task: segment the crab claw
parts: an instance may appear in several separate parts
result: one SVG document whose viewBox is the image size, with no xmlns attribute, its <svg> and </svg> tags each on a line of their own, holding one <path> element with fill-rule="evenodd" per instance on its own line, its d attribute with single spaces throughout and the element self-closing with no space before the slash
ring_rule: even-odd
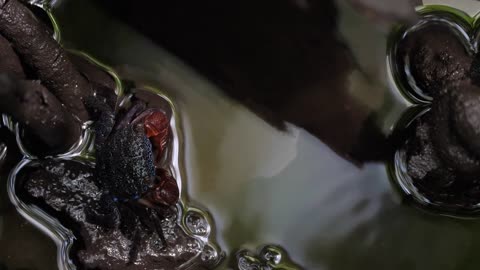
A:
<svg viewBox="0 0 480 270">
<path fill-rule="evenodd" d="M 150 112 L 143 120 L 144 124 L 145 132 L 147 136 L 150 140 L 153 146 L 156 150 L 157 160 L 160 159 L 167 144 L 170 130 L 170 125 L 169 120 L 165 113 L 159 110 L 155 110 Z"/>
<path fill-rule="evenodd" d="M 158 182 L 152 189 L 147 196 L 148 201 L 154 204 L 167 206 L 171 206 L 176 204 L 179 199 L 179 189 L 176 181 L 166 170 L 162 169 L 157 169 L 157 178 Z"/>
</svg>

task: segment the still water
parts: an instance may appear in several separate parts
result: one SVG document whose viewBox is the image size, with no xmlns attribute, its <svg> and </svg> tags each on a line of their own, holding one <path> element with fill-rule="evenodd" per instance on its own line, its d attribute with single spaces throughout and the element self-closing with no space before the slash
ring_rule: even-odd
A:
<svg viewBox="0 0 480 270">
<path fill-rule="evenodd" d="M 86 1 L 62 1 L 52 10 L 61 27 L 62 39 L 69 48 L 75 48 L 89 53 L 108 65 L 116 67 L 121 76 L 154 85 L 169 94 L 182 114 L 185 139 L 186 190 L 193 202 L 209 210 L 215 222 L 214 232 L 221 248 L 229 254 L 240 249 L 248 249 L 254 253 L 267 244 L 279 245 L 287 251 L 293 262 L 306 269 L 463 269 L 477 269 L 480 265 L 480 259 L 477 255 L 480 245 L 480 222 L 476 220 L 463 220 L 434 215 L 404 204 L 390 182 L 385 164 L 372 162 L 359 167 L 339 156 L 319 140 L 303 130 L 291 125 L 288 132 L 281 132 L 272 127 L 242 106 L 224 97 L 218 89 L 165 51 L 127 27 L 103 14 Z M 378 32 L 343 6 L 341 28 L 353 48 L 358 48 L 359 61 L 379 81 L 367 82 L 352 74 L 352 94 L 380 115 L 378 122 L 386 133 L 390 132 L 399 115 L 410 104 L 391 87 L 386 70 L 372 68 L 385 61 L 386 35 Z M 0 261 L 9 269 L 56 269 L 55 244 L 21 218 L 10 205 L 4 189 L 0 189 Z M 376 46 L 375 54 L 368 54 L 361 50 L 365 46 Z M 234 258 L 228 258 L 219 269 L 227 269 Z M 357 39 L 358 31 L 370 38 Z M 6 179 L 2 170 L 2 183 Z"/>
</svg>

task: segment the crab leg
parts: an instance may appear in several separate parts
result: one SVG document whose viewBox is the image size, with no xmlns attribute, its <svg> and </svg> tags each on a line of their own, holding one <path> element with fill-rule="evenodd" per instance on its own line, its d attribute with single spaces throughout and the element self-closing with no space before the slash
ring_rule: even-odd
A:
<svg viewBox="0 0 480 270">
<path fill-rule="evenodd" d="M 54 39 L 48 29 L 42 22 L 37 19 L 31 11 L 17 0 L 0 0 L 0 33 L 8 39 L 26 64 L 35 71 L 37 76 L 48 89 L 77 117 L 83 121 L 88 120 L 88 115 L 83 104 L 83 99 L 92 94 L 92 88 L 88 82 L 76 69 L 62 48 Z"/>
<path fill-rule="evenodd" d="M 115 117 L 113 111 L 105 101 L 105 100 L 92 96 L 87 98 L 86 97 L 85 105 L 89 112 L 95 122 L 94 126 L 95 134 L 95 147 L 96 151 L 101 151 L 101 150 L 112 130 L 115 124 Z"/>
</svg>

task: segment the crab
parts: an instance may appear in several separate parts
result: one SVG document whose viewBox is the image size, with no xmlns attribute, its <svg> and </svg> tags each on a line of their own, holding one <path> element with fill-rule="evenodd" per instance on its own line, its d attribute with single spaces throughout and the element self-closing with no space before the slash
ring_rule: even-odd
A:
<svg viewBox="0 0 480 270">
<path fill-rule="evenodd" d="M 163 246 L 167 245 L 160 222 L 166 210 L 175 206 L 179 198 L 179 191 L 177 183 L 168 171 L 160 166 L 168 141 L 170 128 L 169 120 L 164 112 L 159 109 L 146 109 L 145 103 L 138 101 L 134 101 L 129 109 L 116 115 L 113 109 L 105 102 L 99 98 L 90 98 L 85 102 L 91 116 L 94 121 L 96 162 L 94 179 L 96 184 L 105 192 L 95 206 L 89 207 L 87 214 L 87 221 L 105 228 L 112 228 L 119 229 L 128 238 L 132 241 L 131 260 L 134 260 L 135 248 L 140 237 L 140 230 L 145 229 L 149 232 L 158 234 Z"/>
</svg>

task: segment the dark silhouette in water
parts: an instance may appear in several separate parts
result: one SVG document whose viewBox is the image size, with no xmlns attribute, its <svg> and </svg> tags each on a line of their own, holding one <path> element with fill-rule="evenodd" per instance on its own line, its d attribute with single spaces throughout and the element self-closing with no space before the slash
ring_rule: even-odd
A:
<svg viewBox="0 0 480 270">
<path fill-rule="evenodd" d="M 338 35 L 337 10 L 333 1 L 160 1 L 147 1 L 140 3 L 129 0 L 101 0 L 102 5 L 109 11 L 183 60 L 220 87 L 229 96 L 245 105 L 267 121 L 280 129 L 285 129 L 285 122 L 290 122 L 309 131 L 342 156 L 357 162 L 386 159 L 388 150 L 385 138 L 374 124 L 371 111 L 352 97 L 348 90 L 349 76 L 356 67 L 354 57 Z"/>
</svg>

